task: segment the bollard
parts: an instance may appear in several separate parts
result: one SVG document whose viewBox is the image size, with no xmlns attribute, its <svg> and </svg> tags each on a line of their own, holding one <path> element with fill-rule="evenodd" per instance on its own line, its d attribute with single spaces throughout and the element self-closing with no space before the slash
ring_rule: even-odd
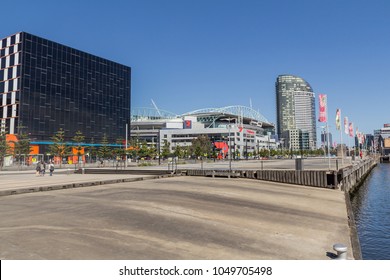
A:
<svg viewBox="0 0 390 280">
<path fill-rule="evenodd" d="M 304 169 L 303 164 L 303 158 L 296 158 L 295 161 L 295 170 L 298 171 L 302 171 Z"/>
<path fill-rule="evenodd" d="M 70 175 L 70 169 L 68 167 L 67 171 L 67 175 Z"/>
<path fill-rule="evenodd" d="M 82 174 L 85 174 L 85 168 L 82 168 Z"/>
<path fill-rule="evenodd" d="M 346 260 L 347 258 L 347 246 L 343 244 L 338 243 L 333 245 L 333 249 L 337 252 L 337 260 Z"/>
</svg>

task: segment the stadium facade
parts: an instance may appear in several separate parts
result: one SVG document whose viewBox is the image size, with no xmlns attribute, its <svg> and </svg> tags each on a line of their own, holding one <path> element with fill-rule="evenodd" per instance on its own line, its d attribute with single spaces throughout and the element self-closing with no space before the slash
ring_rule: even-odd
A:
<svg viewBox="0 0 390 280">
<path fill-rule="evenodd" d="M 229 106 L 221 108 L 209 108 L 197 110 L 178 115 L 160 110 L 156 110 L 149 108 L 137 108 L 132 111 L 131 129 L 130 136 L 145 141 L 150 145 L 158 145 L 163 146 L 164 142 L 169 143 L 170 151 L 173 153 L 178 146 L 182 147 L 191 146 L 192 140 L 201 135 L 205 135 L 209 137 L 214 146 L 220 149 L 220 153 L 223 157 L 246 158 L 251 155 L 255 154 L 262 149 L 277 149 L 277 143 L 274 137 L 276 127 L 258 112 L 250 108 L 243 106 Z"/>
</svg>

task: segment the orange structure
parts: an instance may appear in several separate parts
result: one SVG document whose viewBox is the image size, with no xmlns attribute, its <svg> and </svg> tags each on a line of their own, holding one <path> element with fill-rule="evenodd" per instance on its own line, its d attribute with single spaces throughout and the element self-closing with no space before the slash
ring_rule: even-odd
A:
<svg viewBox="0 0 390 280">
<path fill-rule="evenodd" d="M 85 152 L 84 148 L 80 148 L 82 149 L 80 151 L 76 148 L 78 147 L 72 147 L 72 152 L 73 156 L 71 156 L 68 158 L 68 162 L 71 161 L 73 163 L 77 163 L 79 161 L 78 152 L 80 152 L 81 157 L 82 155 L 82 161 L 85 162 Z"/>
<path fill-rule="evenodd" d="M 39 155 L 39 146 L 37 145 L 30 145 L 30 151 L 29 156 L 30 157 L 26 158 L 26 163 L 29 164 L 33 163 L 35 162 L 37 157 L 36 156 Z M 15 146 L 16 145 L 14 144 L 18 142 L 18 138 L 17 135 L 13 134 L 7 134 L 6 136 L 6 140 L 9 145 L 11 148 L 11 153 L 13 153 L 13 150 Z M 35 155 L 35 158 L 34 156 Z"/>
</svg>

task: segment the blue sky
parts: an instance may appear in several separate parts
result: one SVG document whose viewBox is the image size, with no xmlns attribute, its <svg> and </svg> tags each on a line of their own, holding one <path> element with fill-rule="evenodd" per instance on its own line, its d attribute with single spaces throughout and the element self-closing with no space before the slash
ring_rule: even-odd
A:
<svg viewBox="0 0 390 280">
<path fill-rule="evenodd" d="M 204 0 L 72 1 L 3 1 L 0 5 L 2 12 L 0 38 L 20 31 L 24 31 L 103 57 L 132 67 L 132 107 L 151 107 L 152 98 L 160 109 L 181 113 L 207 107 L 219 107 L 231 105 L 249 105 L 249 100 L 270 122 L 276 122 L 275 87 L 276 77 L 281 74 L 291 74 L 300 76 L 310 83 L 316 94 L 323 93 L 328 95 L 329 115 L 331 130 L 336 135 L 334 123 L 336 108 L 341 108 L 342 117 L 347 116 L 362 132 L 369 133 L 390 121 L 390 93 L 389 89 L 390 73 L 390 1 L 382 0 L 234 0 Z"/>
</svg>

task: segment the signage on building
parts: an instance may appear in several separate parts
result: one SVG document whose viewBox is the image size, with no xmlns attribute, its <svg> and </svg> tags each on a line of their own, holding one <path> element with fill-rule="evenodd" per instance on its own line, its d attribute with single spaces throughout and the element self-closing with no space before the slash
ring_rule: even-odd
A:
<svg viewBox="0 0 390 280">
<path fill-rule="evenodd" d="M 388 124 L 384 124 L 385 129 L 386 128 L 390 127 L 390 123 L 386 123 Z"/>
<path fill-rule="evenodd" d="M 186 129 L 191 129 L 192 127 L 192 121 L 190 120 L 185 120 L 183 124 L 183 128 Z"/>
</svg>

